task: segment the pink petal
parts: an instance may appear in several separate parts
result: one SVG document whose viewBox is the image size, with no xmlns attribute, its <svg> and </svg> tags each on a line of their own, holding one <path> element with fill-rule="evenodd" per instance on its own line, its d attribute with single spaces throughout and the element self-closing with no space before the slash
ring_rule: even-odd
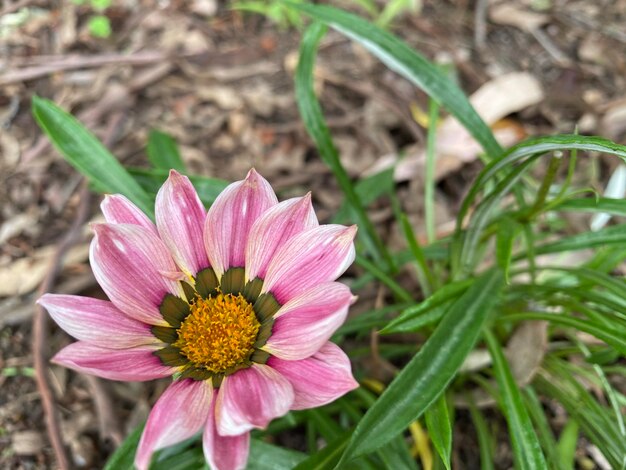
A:
<svg viewBox="0 0 626 470">
<path fill-rule="evenodd" d="M 336 282 L 330 282 L 321 284 L 293 298 L 280 308 L 276 315 L 276 319 L 272 329 L 272 334 L 262 349 L 285 360 L 299 360 L 310 356 L 316 352 L 325 344 L 340 325 L 344 322 L 348 312 L 348 308 L 355 299 L 347 286 Z"/>
<path fill-rule="evenodd" d="M 137 206 L 124 196 L 119 194 L 113 195 L 106 195 L 100 206 L 107 223 L 139 225 L 151 231 L 156 235 L 157 233 L 155 225 Z"/>
<path fill-rule="evenodd" d="M 110 349 L 79 341 L 64 348 L 52 358 L 52 362 L 83 373 L 94 375 L 111 380 L 128 381 L 145 381 L 170 376 L 175 372 L 175 368 L 164 366 L 158 357 L 153 354 L 155 347 L 146 346 L 127 349 Z"/>
<path fill-rule="evenodd" d="M 96 279 L 114 305 L 131 317 L 149 324 L 160 325 L 167 325 L 159 311 L 159 307 L 165 295 L 169 293 L 183 297 L 181 284 L 162 274 L 164 272 L 175 272 L 177 268 L 168 251 L 159 238 L 148 230 L 140 226 L 124 224 L 98 224 L 93 227 L 96 235 L 91 244 L 90 261 Z"/>
<path fill-rule="evenodd" d="M 264 278 L 270 261 L 276 251 L 295 235 L 308 229 L 318 227 L 318 222 L 311 201 L 310 193 L 301 198 L 293 198 L 282 202 L 264 212 L 262 216 L 256 221 L 252 227 L 246 248 L 245 264 L 246 274 L 246 280 L 251 280 L 257 277 Z"/>
<path fill-rule="evenodd" d="M 212 470 L 239 470 L 245 468 L 248 458 L 250 442 L 250 433 L 246 432 L 237 436 L 221 436 L 217 431 L 214 413 L 215 401 L 211 407 L 204 432 L 203 437 L 203 447 L 205 458 L 209 464 Z"/>
<path fill-rule="evenodd" d="M 188 274 L 193 276 L 209 265 L 203 239 L 203 229 L 206 213 L 204 208 L 193 186 L 188 178 L 171 169 L 169 177 L 160 189 L 156 198 L 156 221 L 160 237 L 167 246 L 179 267 Z"/>
<path fill-rule="evenodd" d="M 230 184 L 217 198 L 208 212 L 204 229 L 204 241 L 210 262 L 219 280 L 225 271 L 231 267 L 243 267 L 245 260 L 245 249 L 251 228 L 260 215 L 273 206 L 277 204 L 277 198 L 268 182 L 253 169 L 248 174 L 245 180 Z"/>
<path fill-rule="evenodd" d="M 165 391 L 156 403 L 151 411 L 139 444 L 135 459 L 135 466 L 140 470 L 148 469 L 152 455 L 155 451 L 180 442 L 193 436 L 205 425 L 210 410 L 213 391 L 211 381 L 197 381 L 188 379 L 173 382 Z"/>
<path fill-rule="evenodd" d="M 276 357 L 270 357 L 267 364 L 278 371 L 291 382 L 295 392 L 295 398 L 291 409 L 298 410 L 322 406 L 333 401 L 359 386 L 352 376 L 350 361 L 343 351 L 333 343 L 328 342 L 314 355 L 306 359 L 295 361 L 282 360 Z"/>
<path fill-rule="evenodd" d="M 44 307 L 59 326 L 69 334 L 79 340 L 106 348 L 115 349 L 120 349 L 159 342 L 151 333 L 149 325 L 130 318 L 114 306 L 112 302 L 93 298 L 70 295 L 62 295 L 46 294 L 37 301 Z"/>
<path fill-rule="evenodd" d="M 290 239 L 283 247 L 279 249 L 270 263 L 263 286 L 262 292 L 271 292 L 281 304 L 318 284 L 336 280 L 354 261 L 355 253 L 353 241 L 357 228 L 356 226 L 347 227 L 339 225 L 324 225 L 303 232 Z"/>
<path fill-rule="evenodd" d="M 266 365 L 254 364 L 252 367 L 238 371 L 224 379 L 219 391 L 216 404 L 216 421 L 219 434 L 223 436 L 236 436 L 244 433 L 254 428 L 265 428 L 271 420 L 288 412 L 293 401 L 293 389 L 290 383 L 276 371 Z"/>
</svg>

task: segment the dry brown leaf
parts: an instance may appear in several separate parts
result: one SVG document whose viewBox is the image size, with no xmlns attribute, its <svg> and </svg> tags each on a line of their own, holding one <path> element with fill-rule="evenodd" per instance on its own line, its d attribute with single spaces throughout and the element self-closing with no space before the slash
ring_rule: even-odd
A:
<svg viewBox="0 0 626 470">
<path fill-rule="evenodd" d="M 539 81 L 530 74 L 523 72 L 515 72 L 498 77 L 485 84 L 471 96 L 470 101 L 484 121 L 491 126 L 498 141 L 505 147 L 515 144 L 524 137 L 524 130 L 513 120 L 501 120 L 508 115 L 539 103 L 544 97 Z M 436 146 L 437 158 L 436 178 L 440 179 L 461 167 L 464 163 L 475 160 L 483 149 L 455 117 L 449 116 L 438 126 Z M 398 162 L 394 175 L 396 181 L 404 181 L 412 179 L 419 173 L 425 162 L 425 149 L 420 147 L 411 152 L 406 152 L 409 156 L 399 161 L 399 155 L 388 155 L 381 158 L 374 166 L 367 170 L 366 174 L 378 173 Z"/>
<path fill-rule="evenodd" d="M 626 133 L 626 99 L 623 99 L 612 104 L 607 110 L 601 121 L 601 129 L 602 133 L 612 139 L 617 139 L 624 133 Z"/>
<path fill-rule="evenodd" d="M 0 297 L 8 296 L 21 295 L 29 292 L 33 290 L 41 283 L 49 268 L 51 260 L 54 255 L 56 248 L 55 246 L 49 246 L 36 250 L 30 257 L 19 259 L 7 265 L 0 266 Z M 80 245 L 75 246 L 69 250 L 63 261 L 63 266 L 72 264 L 81 263 L 87 260 L 89 251 L 89 244 L 85 243 Z"/>
<path fill-rule="evenodd" d="M 530 11 L 508 2 L 490 6 L 489 17 L 494 23 L 516 27 L 524 31 L 530 31 L 535 30 L 546 24 L 550 19 L 548 15 Z"/>
</svg>

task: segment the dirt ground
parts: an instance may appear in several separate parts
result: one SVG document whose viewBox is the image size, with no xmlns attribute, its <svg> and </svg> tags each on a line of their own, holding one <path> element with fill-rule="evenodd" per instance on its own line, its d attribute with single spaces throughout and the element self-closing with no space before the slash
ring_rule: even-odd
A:
<svg viewBox="0 0 626 470">
<path fill-rule="evenodd" d="M 106 12 L 113 30 L 109 39 L 94 38 L 87 29 L 92 8 L 66 1 L 0 1 L 0 393 L 0 468 L 20 469 L 53 468 L 54 455 L 45 430 L 44 414 L 33 370 L 33 321 L 38 287 L 47 280 L 51 292 L 101 296 L 88 265 L 89 221 L 99 219 L 99 196 L 93 194 L 87 203 L 81 177 L 49 146 L 30 114 L 30 99 L 34 94 L 54 100 L 111 143 L 112 152 L 125 164 L 146 166 L 145 148 L 148 132 L 155 128 L 171 134 L 179 142 L 183 159 L 194 173 L 232 180 L 241 179 L 252 165 L 274 185 L 282 199 L 311 190 L 320 220 L 327 221 L 339 208 L 341 197 L 329 170 L 321 162 L 300 121 L 294 97 L 293 75 L 301 31 L 278 27 L 262 17 L 235 12 L 216 0 L 118 0 Z M 511 144 L 529 135 L 578 132 L 605 136 L 623 144 L 626 140 L 626 0 L 515 0 L 511 1 L 425 0 L 420 10 L 400 16 L 391 28 L 413 47 L 448 68 L 469 95 L 476 93 L 473 102 L 504 143 Z M 421 225 L 421 171 L 428 97 L 348 40 L 332 30 L 322 43 L 316 75 L 326 116 L 346 168 L 355 179 L 383 168 L 405 156 L 395 172 L 399 198 L 418 230 Z M 61 416 L 61 435 L 69 447 L 73 464 L 80 468 L 100 468 L 124 435 L 146 416 L 163 383 L 133 384 L 100 381 L 51 365 L 51 384 Z M 446 119 L 441 124 L 437 198 L 440 234 L 447 232 L 464 191 L 479 167 L 476 146 Z M 384 200 L 371 207 L 371 213 L 388 245 L 400 247 L 389 202 Z M 88 212 L 56 276 L 51 273 L 55 252 L 79 216 L 81 205 Z M 35 346 L 47 358 L 72 340 L 51 324 Z M 592 180 L 600 189 L 612 171 L 611 164 L 600 165 Z M 353 315 L 374 305 L 376 293 L 362 295 Z M 334 2 L 360 13 L 355 1 Z M 458 432 L 472 434 L 471 426 L 459 424 Z"/>
</svg>

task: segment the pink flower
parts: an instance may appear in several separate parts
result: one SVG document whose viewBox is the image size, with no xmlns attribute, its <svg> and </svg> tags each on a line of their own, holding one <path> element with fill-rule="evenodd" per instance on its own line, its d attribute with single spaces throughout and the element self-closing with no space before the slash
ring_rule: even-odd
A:
<svg viewBox="0 0 626 470">
<path fill-rule="evenodd" d="M 250 429 L 266 427 L 271 420 L 290 411 L 325 405 L 357 387 L 347 356 L 328 339 L 344 321 L 354 297 L 346 286 L 335 281 L 353 261 L 356 226 L 319 225 L 308 195 L 279 203 L 268 182 L 252 169 L 245 178 L 226 187 L 207 214 L 188 178 L 172 170 L 156 199 L 156 226 L 133 204 L 121 195 L 107 196 L 101 206 L 108 223 L 97 225 L 89 256 L 95 277 L 111 301 L 74 296 L 46 294 L 39 301 L 63 329 L 79 340 L 60 351 L 52 361 L 76 370 L 114 380 L 141 381 L 171 376 L 175 378 L 151 410 L 134 462 L 139 469 L 147 469 L 154 451 L 187 439 L 203 429 L 203 446 L 206 459 L 214 470 L 243 468 L 247 462 Z"/>
</svg>

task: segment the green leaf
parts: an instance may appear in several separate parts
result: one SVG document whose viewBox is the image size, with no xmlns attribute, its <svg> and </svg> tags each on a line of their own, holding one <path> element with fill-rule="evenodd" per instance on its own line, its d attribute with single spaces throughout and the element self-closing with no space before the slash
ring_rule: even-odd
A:
<svg viewBox="0 0 626 470">
<path fill-rule="evenodd" d="M 149 135 L 147 149 L 148 158 L 155 168 L 165 170 L 175 169 L 182 174 L 186 172 L 185 166 L 181 158 L 178 147 L 175 140 L 169 135 L 157 130 L 152 130 Z"/>
<path fill-rule="evenodd" d="M 419 87 L 456 117 L 483 147 L 488 155 L 494 157 L 503 152 L 490 129 L 472 107 L 464 93 L 443 73 L 434 65 L 404 42 L 393 35 L 357 16 L 329 6 L 306 3 L 298 4 L 291 2 L 285 2 L 294 8 L 329 26 L 357 42 L 377 57 L 392 70 L 398 73 Z"/>
<path fill-rule="evenodd" d="M 615 215 L 626 216 L 626 200 L 621 199 L 603 198 L 595 198 L 581 198 L 567 199 L 553 206 L 549 206 L 551 211 L 574 211 L 581 212 L 604 213 L 609 213 Z"/>
<path fill-rule="evenodd" d="M 93 37 L 102 38 L 107 38 L 112 34 L 111 24 L 109 18 L 105 15 L 95 15 L 90 17 L 88 21 L 88 29 L 90 33 Z"/>
<path fill-rule="evenodd" d="M 261 441 L 257 439 L 251 439 L 250 453 L 248 459 L 247 470 L 291 470 L 308 457 L 304 453 L 284 448 Z"/>
<path fill-rule="evenodd" d="M 452 432 L 446 397 L 444 393 L 425 411 L 425 420 L 430 438 L 446 468 L 450 470 L 450 458 L 452 439 Z"/>
<path fill-rule="evenodd" d="M 585 436 L 598 448 L 607 459 L 613 468 L 623 468 L 626 463 L 626 442 L 621 434 L 612 411 L 599 404 L 596 398 L 578 382 L 577 378 L 567 368 L 567 362 L 550 357 L 545 360 L 544 369 L 540 370 L 534 381 L 540 392 L 559 401 L 571 418 L 576 420 Z"/>
<path fill-rule="evenodd" d="M 513 246 L 514 241 L 520 229 L 519 225 L 512 219 L 505 216 L 498 224 L 498 231 L 496 237 L 496 258 L 499 266 L 503 271 L 507 280 L 511 262 Z"/>
<path fill-rule="evenodd" d="M 316 453 L 302 461 L 293 470 L 327 470 L 334 467 L 339 460 L 352 434 L 352 430 L 350 430 L 341 435 L 340 437 L 329 443 L 326 446 Z"/>
<path fill-rule="evenodd" d="M 541 445 L 544 451 L 549 464 L 549 468 L 557 470 L 565 470 L 558 454 L 556 441 L 547 417 L 539 399 L 531 386 L 527 386 L 523 391 L 524 404 L 535 427 Z"/>
<path fill-rule="evenodd" d="M 390 194 L 395 188 L 395 183 L 393 179 L 393 168 L 365 177 L 355 183 L 354 188 L 363 206 L 366 207 L 380 197 L 386 194 Z M 354 212 L 350 205 L 345 200 L 333 218 L 333 223 L 342 223 L 348 220 L 354 220 Z"/>
<path fill-rule="evenodd" d="M 363 257 L 357 254 L 356 257 L 356 263 L 365 269 L 390 289 L 400 300 L 407 301 L 411 301 L 412 297 L 408 291 L 407 291 L 395 281 L 392 277 L 388 275 L 375 264 Z"/>
<path fill-rule="evenodd" d="M 483 416 L 480 411 L 470 399 L 469 402 L 471 418 L 477 433 L 480 452 L 481 470 L 493 470 L 494 442 L 493 436 L 491 435 L 484 417 Z"/>
<path fill-rule="evenodd" d="M 536 158 L 531 158 L 516 167 L 511 167 L 508 173 L 484 199 L 477 207 L 469 222 L 466 230 L 462 231 L 458 225 L 453 244 L 454 253 L 459 253 L 452 258 L 454 271 L 459 275 L 464 277 L 471 272 L 480 256 L 480 242 L 484 234 L 484 229 L 491 219 L 491 215 L 497 205 L 506 194 L 513 189 L 516 184 Z"/>
<path fill-rule="evenodd" d="M 579 434 L 579 426 L 576 420 L 572 419 L 569 419 L 561 432 L 557 446 L 559 460 L 563 468 L 569 470 L 574 470 L 575 466 L 575 456 Z"/>
<path fill-rule="evenodd" d="M 377 449 L 395 437 L 426 410 L 445 389 L 452 380 L 466 357 L 473 347 L 480 333 L 481 328 L 497 299 L 503 284 L 502 272 L 491 270 L 479 277 L 465 295 L 455 302 L 423 347 L 411 360 L 391 383 L 374 405 L 369 409 L 357 427 L 341 462 L 347 462 L 351 459 Z"/>
<path fill-rule="evenodd" d="M 122 443 L 110 457 L 104 467 L 104 470 L 134 470 L 134 461 L 136 450 L 144 428 L 144 425 L 140 425 L 134 430 L 130 434 Z"/>
<path fill-rule="evenodd" d="M 596 232 L 586 232 L 561 238 L 553 242 L 543 244 L 536 247 L 536 254 L 544 254 L 593 248 L 594 247 L 601 247 L 612 244 L 626 244 L 626 224 L 618 224 L 620 225 L 608 226 Z M 518 259 L 519 255 L 514 258 Z"/>
<path fill-rule="evenodd" d="M 626 355 L 626 338 L 623 333 L 623 328 L 611 328 L 604 323 L 583 320 L 572 316 L 551 313 L 533 312 L 525 312 L 523 313 L 511 314 L 499 318 L 498 321 L 508 321 L 539 320 L 548 321 L 552 323 L 570 327 L 583 331 L 605 342 L 613 347 L 624 355 Z"/>
<path fill-rule="evenodd" d="M 531 139 L 516 145 L 508 150 L 499 158 L 490 162 L 480 173 L 472 185 L 462 204 L 457 217 L 457 227 L 462 227 L 462 223 L 479 192 L 485 187 L 485 183 L 503 169 L 534 155 L 541 155 L 551 152 L 570 150 L 579 150 L 600 152 L 617 156 L 626 162 L 626 147 L 602 138 L 577 135 L 558 135 Z"/>
<path fill-rule="evenodd" d="M 423 326 L 423 316 L 428 312 L 440 306 L 449 301 L 457 298 L 469 288 L 475 282 L 469 278 L 468 280 L 458 281 L 450 283 L 438 290 L 429 297 L 420 303 L 407 308 L 401 312 L 402 313 L 381 330 L 381 334 L 416 331 Z M 437 316 L 443 316 L 443 311 L 442 313 Z"/>
<path fill-rule="evenodd" d="M 71 115 L 57 106 L 51 101 L 34 96 L 32 100 L 32 110 L 35 118 L 41 128 L 57 149 L 69 163 L 105 192 L 118 193 L 125 195 L 150 217 L 154 217 L 153 200 L 140 186 L 112 154 L 106 149 L 102 143 L 77 120 Z"/>
<path fill-rule="evenodd" d="M 494 374 L 498 383 L 502 400 L 503 409 L 507 422 L 517 469 L 524 470 L 537 469 L 541 470 L 548 468 L 537 437 L 522 399 L 522 396 L 509 367 L 500 345 L 497 340 L 490 331 L 485 330 L 484 336 L 493 361 Z"/>
<path fill-rule="evenodd" d="M 315 143 L 324 162 L 329 166 L 351 207 L 354 211 L 359 225 L 364 232 L 362 236 L 372 254 L 376 260 L 385 259 L 389 269 L 393 269 L 393 262 L 385 246 L 380 239 L 373 224 L 369 218 L 349 176 L 341 163 L 338 152 L 334 144 L 329 130 L 327 126 L 318 100 L 315 94 L 313 72 L 319 42 L 326 32 L 326 28 L 319 23 L 314 23 L 305 31 L 300 48 L 300 56 L 295 77 L 296 98 L 299 111 L 307 131 Z M 297 4 L 288 3 L 295 7 Z"/>
</svg>

